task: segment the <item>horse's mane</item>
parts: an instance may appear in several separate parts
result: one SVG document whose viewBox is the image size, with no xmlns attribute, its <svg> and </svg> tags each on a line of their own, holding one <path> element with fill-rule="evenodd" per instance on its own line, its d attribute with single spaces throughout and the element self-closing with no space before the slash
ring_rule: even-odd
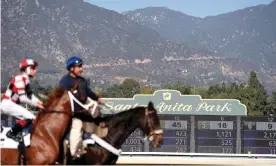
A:
<svg viewBox="0 0 276 166">
<path fill-rule="evenodd" d="M 51 105 L 51 103 L 57 99 L 59 99 L 64 93 L 65 91 L 66 90 L 60 87 L 57 87 L 51 91 L 48 95 L 47 97 L 48 99 L 46 103 L 44 103 L 45 110 L 46 109 Z"/>
<path fill-rule="evenodd" d="M 101 118 L 101 121 L 105 122 L 110 125 L 114 125 L 114 123 L 119 122 L 120 122 L 125 119 L 127 119 L 131 116 L 132 116 L 141 111 L 145 109 L 145 107 L 140 107 L 142 106 L 138 107 L 137 107 L 126 110 L 116 114 L 108 115 L 104 117 Z"/>
</svg>

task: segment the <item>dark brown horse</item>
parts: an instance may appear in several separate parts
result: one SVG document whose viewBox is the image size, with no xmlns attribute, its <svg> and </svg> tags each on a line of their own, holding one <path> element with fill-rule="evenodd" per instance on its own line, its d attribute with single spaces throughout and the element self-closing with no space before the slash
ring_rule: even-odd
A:
<svg viewBox="0 0 276 166">
<path fill-rule="evenodd" d="M 59 88 L 56 88 L 49 94 L 48 98 L 48 102 L 44 104 L 45 110 L 40 111 L 33 123 L 33 126 L 31 132 L 31 143 L 29 147 L 26 147 L 26 164 L 31 165 L 39 165 L 54 164 L 57 159 L 60 152 L 60 145 L 62 142 L 67 129 L 71 122 L 72 116 L 72 112 L 70 100 L 68 93 L 69 92 Z M 19 153 L 17 149 L 10 149 L 3 148 L 1 151 L 1 164 L 14 165 L 18 165 L 18 155 Z"/>
<path fill-rule="evenodd" d="M 160 126 L 159 118 L 152 102 L 150 102 L 147 107 L 137 107 L 117 114 L 105 117 L 98 121 L 103 122 L 107 125 L 109 131 L 107 136 L 103 139 L 117 149 L 120 149 L 124 142 L 128 137 L 135 129 L 140 128 L 148 137 L 151 143 L 155 147 L 159 147 L 163 140 L 163 131 Z M 67 165 L 68 164 L 72 164 L 85 165 L 87 164 L 92 165 L 104 165 L 102 164 L 112 165 L 116 164 L 117 160 L 118 160 L 118 156 L 110 152 L 97 144 L 87 147 L 87 153 L 80 158 L 76 160 L 72 161 L 68 161 Z"/>
</svg>

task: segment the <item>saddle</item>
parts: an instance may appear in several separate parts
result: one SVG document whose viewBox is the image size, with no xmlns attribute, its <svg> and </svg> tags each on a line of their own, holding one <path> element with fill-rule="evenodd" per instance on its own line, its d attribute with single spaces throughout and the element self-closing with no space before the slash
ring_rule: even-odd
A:
<svg viewBox="0 0 276 166">
<path fill-rule="evenodd" d="M 86 133 L 92 133 L 97 135 L 97 136 L 101 138 L 106 137 L 108 133 L 108 129 L 107 125 L 103 122 L 100 122 L 98 125 L 94 122 L 83 122 L 83 131 Z"/>
<path fill-rule="evenodd" d="M 95 107 L 94 105 L 92 108 L 91 106 L 91 110 L 84 110 L 79 112 L 79 116 L 80 118 L 83 122 L 83 129 L 84 133 L 96 134 L 97 136 L 101 138 L 106 137 L 108 133 L 108 129 L 107 125 L 103 122 L 97 123 L 93 120 L 96 120 L 94 119 L 101 116 L 101 111 L 99 107 L 97 105 L 96 107 L 93 115 L 91 114 L 92 112 L 93 107 Z M 88 101 L 85 103 L 87 104 L 90 102 Z M 76 112 L 75 115 L 77 115 L 78 116 Z M 82 116 L 83 115 L 85 116 Z"/>
</svg>

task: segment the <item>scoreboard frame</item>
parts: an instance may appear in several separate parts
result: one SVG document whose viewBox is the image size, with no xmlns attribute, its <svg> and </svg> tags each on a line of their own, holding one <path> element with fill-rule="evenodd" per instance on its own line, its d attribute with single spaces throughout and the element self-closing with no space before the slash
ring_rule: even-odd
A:
<svg viewBox="0 0 276 166">
<path fill-rule="evenodd" d="M 204 153 L 199 151 L 198 150 L 198 141 L 197 139 L 199 130 L 198 125 L 198 120 L 209 121 L 218 121 L 219 118 L 222 122 L 230 118 L 230 120 L 232 119 L 234 127 L 233 130 L 236 135 L 235 146 L 235 150 L 232 152 L 226 152 L 224 153 L 240 154 L 269 154 L 276 155 L 276 116 L 220 116 L 200 115 L 196 116 L 192 115 L 166 114 L 159 114 L 160 121 L 173 120 L 176 122 L 183 120 L 187 120 L 187 131 L 186 129 L 187 141 L 186 148 L 189 150 L 185 151 L 179 150 L 179 152 L 175 151 L 152 151 L 152 148 L 147 140 L 144 140 L 144 135 L 142 132 L 138 135 L 132 133 L 129 138 L 131 141 L 137 142 L 138 139 L 140 139 L 139 144 L 128 145 L 132 150 L 126 151 L 122 151 L 126 153 L 145 152 L 160 152 L 173 153 L 171 152 L 180 153 Z M 260 138 L 260 133 L 263 134 L 263 140 L 261 141 L 261 145 L 267 145 L 261 148 L 267 149 L 265 150 L 257 150 L 260 152 L 256 152 L 253 150 L 248 150 L 248 144 L 252 147 L 256 149 L 260 149 L 260 142 L 255 140 Z M 246 134 L 245 125 L 248 121 L 252 122 L 252 129 L 251 133 L 251 137 L 246 136 Z M 3 116 L 1 120 L 3 123 L 10 126 L 13 119 L 9 117 L 7 119 Z M 164 135 L 167 133 L 172 133 L 173 130 L 166 130 L 162 124 L 165 122 L 160 122 L 164 132 L 163 136 L 166 137 L 173 137 L 172 135 Z M 122 148 L 125 149 L 128 147 L 123 144 Z M 257 128 L 253 123 L 260 125 Z M 180 117 L 180 119 L 172 119 L 176 117 Z M 246 141 L 244 139 L 251 139 L 251 141 Z M 213 154 L 218 152 L 207 152 Z M 264 129 L 264 124 L 268 126 Z M 264 131 L 260 130 L 263 126 Z M 134 131 L 137 132 L 138 128 Z M 269 123 L 273 121 L 273 124 Z M 176 126 L 180 123 L 176 123 Z M 246 147 L 245 142 L 247 143 Z M 259 129 L 259 131 L 255 130 Z"/>
</svg>

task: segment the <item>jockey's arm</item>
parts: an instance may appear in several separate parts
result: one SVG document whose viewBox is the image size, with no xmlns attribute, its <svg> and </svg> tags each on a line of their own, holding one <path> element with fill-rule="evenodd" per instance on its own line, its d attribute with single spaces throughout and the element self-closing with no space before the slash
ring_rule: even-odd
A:
<svg viewBox="0 0 276 166">
<path fill-rule="evenodd" d="M 99 97 L 99 96 L 94 93 L 88 86 L 88 84 L 86 89 L 87 93 L 87 96 L 91 98 L 93 100 L 98 101 Z"/>
<path fill-rule="evenodd" d="M 23 94 L 19 96 L 20 102 L 26 103 L 36 107 L 37 105 L 37 100 L 35 100 L 32 96 L 32 99 L 28 98 L 26 94 Z"/>
<path fill-rule="evenodd" d="M 33 94 L 31 96 L 31 100 L 35 102 L 35 103 L 42 102 L 40 99 Z"/>
<path fill-rule="evenodd" d="M 28 85 L 24 85 L 26 86 L 18 91 L 20 102 L 22 102 L 28 104 L 29 104 L 36 107 L 37 106 L 39 102 L 41 102 L 33 93 L 29 84 L 26 84 Z"/>
<path fill-rule="evenodd" d="M 89 97 L 93 100 L 98 102 L 100 104 L 104 104 L 104 102 L 103 98 L 102 98 L 97 95 L 88 87 L 87 89 L 89 90 L 87 91 L 88 97 Z"/>
</svg>

